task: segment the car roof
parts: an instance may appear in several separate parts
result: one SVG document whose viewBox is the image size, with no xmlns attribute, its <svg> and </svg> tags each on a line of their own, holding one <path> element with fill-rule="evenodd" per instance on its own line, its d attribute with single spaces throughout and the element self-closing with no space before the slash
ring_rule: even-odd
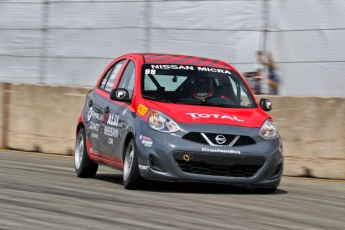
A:
<svg viewBox="0 0 345 230">
<path fill-rule="evenodd" d="M 144 59 L 144 63 L 147 64 L 161 64 L 168 65 L 172 64 L 177 65 L 188 65 L 201 66 L 214 68 L 233 69 L 233 67 L 229 64 L 225 62 L 220 60 L 201 57 L 195 56 L 190 56 L 174 54 L 152 53 L 141 53 Z"/>
</svg>

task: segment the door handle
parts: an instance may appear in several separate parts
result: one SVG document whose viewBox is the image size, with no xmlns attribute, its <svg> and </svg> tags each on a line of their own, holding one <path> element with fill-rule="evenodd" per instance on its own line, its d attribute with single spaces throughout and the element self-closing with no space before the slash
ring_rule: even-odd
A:
<svg viewBox="0 0 345 230">
<path fill-rule="evenodd" d="M 104 113 L 108 114 L 109 112 L 109 106 L 108 106 L 104 108 Z"/>
</svg>

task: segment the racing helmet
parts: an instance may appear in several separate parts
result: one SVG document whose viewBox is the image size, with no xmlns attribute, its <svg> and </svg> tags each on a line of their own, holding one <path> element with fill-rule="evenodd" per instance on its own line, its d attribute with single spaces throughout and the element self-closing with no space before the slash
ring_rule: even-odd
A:
<svg viewBox="0 0 345 230">
<path fill-rule="evenodd" d="M 214 89 L 213 82 L 212 78 L 204 77 L 200 77 L 196 78 L 192 78 L 191 82 L 192 86 L 192 93 L 195 98 L 200 99 L 204 99 L 210 96 L 214 93 Z"/>
</svg>

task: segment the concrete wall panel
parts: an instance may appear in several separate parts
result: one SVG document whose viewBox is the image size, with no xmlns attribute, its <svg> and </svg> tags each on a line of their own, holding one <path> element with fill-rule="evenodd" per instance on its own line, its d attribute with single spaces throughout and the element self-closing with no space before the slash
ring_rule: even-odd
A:
<svg viewBox="0 0 345 230">
<path fill-rule="evenodd" d="M 283 140 L 285 157 L 285 175 L 291 175 L 295 176 L 302 175 L 308 175 L 323 178 L 345 179 L 345 107 L 345 98 L 299 97 L 293 97 L 265 96 L 272 100 L 273 108 L 270 113 L 278 126 L 278 130 Z"/>
<path fill-rule="evenodd" d="M 0 83 L 0 148 L 4 148 L 4 135 L 6 135 L 6 134 L 3 129 L 4 119 L 4 83 Z"/>
<path fill-rule="evenodd" d="M 64 86 L 38 85 L 13 84 L 12 89 L 10 112 L 9 128 L 7 136 L 9 148 L 18 149 L 29 151 L 38 151 L 48 153 L 70 154 L 74 148 L 76 122 L 81 111 L 85 100 L 85 95 L 90 88 L 80 88 Z"/>
<path fill-rule="evenodd" d="M 278 130 L 283 140 L 285 160 L 285 175 L 298 176 L 310 176 L 322 178 L 345 179 L 345 98 L 307 97 L 295 97 L 265 96 L 273 102 L 273 109 L 270 113 L 278 126 Z M 86 94 L 90 88 L 73 87 L 48 85 L 34 85 L 12 84 L 7 139 L 7 147 L 15 149 L 44 152 L 49 153 L 67 154 L 72 153 L 74 148 L 76 121 L 82 109 Z"/>
</svg>

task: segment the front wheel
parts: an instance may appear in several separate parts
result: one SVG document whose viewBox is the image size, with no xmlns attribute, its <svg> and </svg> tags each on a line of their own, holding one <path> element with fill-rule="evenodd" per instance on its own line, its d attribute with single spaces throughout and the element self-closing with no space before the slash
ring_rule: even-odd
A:
<svg viewBox="0 0 345 230">
<path fill-rule="evenodd" d="M 138 159 L 136 145 L 134 139 L 131 139 L 127 147 L 124 161 L 123 176 L 123 182 L 125 189 L 137 189 L 141 188 L 143 183 L 143 179 L 140 174 L 138 166 Z"/>
<path fill-rule="evenodd" d="M 98 164 L 97 164 L 89 159 L 86 148 L 86 140 L 85 129 L 81 128 L 78 133 L 75 146 L 75 153 L 74 164 L 76 173 L 78 177 L 87 178 L 89 178 L 94 177 L 98 169 Z"/>
</svg>

